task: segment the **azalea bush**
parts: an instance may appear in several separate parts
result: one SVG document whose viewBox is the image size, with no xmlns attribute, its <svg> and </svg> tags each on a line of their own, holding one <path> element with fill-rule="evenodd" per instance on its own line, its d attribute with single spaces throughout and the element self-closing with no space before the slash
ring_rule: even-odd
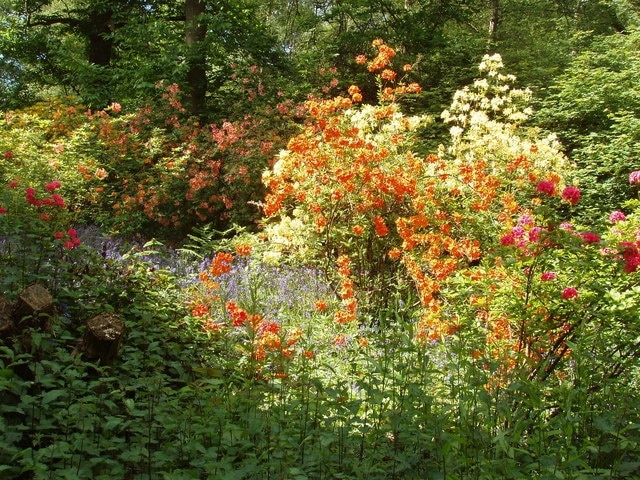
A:
<svg viewBox="0 0 640 480">
<path fill-rule="evenodd" d="M 408 312 L 416 320 L 402 326 L 415 342 L 437 354 L 438 350 L 455 365 L 457 374 L 446 386 L 447 394 L 466 410 L 480 398 L 496 425 L 505 422 L 506 430 L 493 429 L 478 418 L 474 428 L 489 439 L 510 435 L 503 448 L 523 448 L 527 453 L 516 462 L 551 454 L 534 447 L 530 433 L 548 428 L 557 416 L 577 411 L 562 398 L 572 388 L 580 405 L 592 404 L 594 416 L 617 424 L 623 417 L 606 414 L 607 391 L 632 385 L 638 357 L 637 304 L 633 299 L 637 288 L 637 227 L 620 212 L 610 213 L 611 229 L 598 233 L 570 222 L 583 192 L 571 180 L 573 169 L 556 139 L 526 126 L 530 91 L 514 88 L 515 77 L 502 73 L 502 61 L 498 55 L 485 57 L 480 67 L 482 77 L 455 95 L 451 108 L 441 115 L 450 128 L 451 140 L 435 153 L 422 158 L 413 151 L 412 127 L 420 120 L 402 116 L 395 100 L 395 89 L 383 85 L 397 77 L 387 68 L 394 50 L 376 40 L 377 56 L 370 62 L 364 57 L 357 60 L 379 74 L 381 89 L 379 106 L 357 106 L 358 87 L 350 87 L 350 96 L 308 105 L 314 121 L 304 133 L 292 139 L 264 180 L 269 189 L 265 204 L 267 245 L 271 256 L 311 258 L 328 270 L 341 304 L 334 317 L 339 324 L 354 322 L 367 325 L 391 298 L 419 298 L 420 311 Z M 605 462 L 571 442 L 565 443 L 563 456 L 580 458 L 580 468 Z M 579 423 L 581 439 L 593 434 L 592 423 Z M 534 419 L 529 414 L 533 401 L 540 410 Z M 607 444 L 619 457 L 621 446 Z M 611 438 L 605 435 L 592 441 L 610 442 Z M 638 182 L 634 171 L 629 181 Z"/>
<path fill-rule="evenodd" d="M 211 222 L 221 229 L 235 223 L 253 225 L 260 212 L 256 204 L 262 196 L 261 172 L 269 163 L 293 123 L 291 119 L 296 115 L 295 104 L 283 98 L 279 108 L 261 115 L 236 115 L 207 125 L 191 117 L 182 105 L 180 88 L 174 84 L 158 84 L 158 100 L 143 108 L 128 112 L 117 102 L 102 110 L 92 111 L 65 99 L 6 113 L 0 121 L 3 134 L 0 149 L 4 158 L 0 165 L 0 175 L 6 182 L 41 183 L 52 177 L 62 181 L 62 192 L 78 222 L 93 223 L 126 234 L 145 232 L 149 236 L 160 234 L 162 229 L 174 231 L 173 240 L 180 240 L 195 226 Z"/>
<path fill-rule="evenodd" d="M 363 96 L 357 86 L 349 87 L 349 96 L 339 96 L 329 100 L 308 102 L 307 107 L 311 120 L 304 132 L 290 140 L 286 151 L 281 152 L 273 168 L 264 174 L 263 180 L 268 189 L 263 210 L 267 218 L 265 233 L 270 249 L 266 254 L 273 259 L 282 256 L 314 261 L 320 269 L 336 271 L 337 291 L 343 306 L 335 316 L 340 324 L 355 321 L 358 302 L 365 311 L 379 302 L 385 303 L 398 284 L 406 284 L 406 277 L 399 272 L 397 258 L 401 239 L 394 227 L 395 220 L 408 212 L 411 197 L 416 195 L 419 186 L 418 179 L 422 162 L 411 150 L 414 131 L 428 118 L 403 116 L 396 101 L 396 97 L 420 93 L 418 84 L 402 82 L 390 65 L 396 51 L 381 41 L 376 41 L 377 56 L 369 64 L 371 71 L 378 73 L 382 88 L 379 105 L 358 105 Z M 365 64 L 368 60 L 363 57 L 357 61 Z"/>
<path fill-rule="evenodd" d="M 58 192 L 62 185 L 60 181 L 55 180 L 43 185 L 25 186 L 16 181 L 0 186 L 0 270 L 1 274 L 0 284 L 3 292 L 11 296 L 15 295 L 19 290 L 36 281 L 55 285 L 66 268 L 68 262 L 72 262 L 73 252 L 81 243 L 76 228 L 71 222 L 65 199 Z"/>
</svg>

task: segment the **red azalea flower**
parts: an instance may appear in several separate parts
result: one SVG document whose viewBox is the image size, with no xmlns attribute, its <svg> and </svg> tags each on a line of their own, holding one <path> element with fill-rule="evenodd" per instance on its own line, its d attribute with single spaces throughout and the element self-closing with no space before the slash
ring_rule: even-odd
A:
<svg viewBox="0 0 640 480">
<path fill-rule="evenodd" d="M 55 190 L 61 186 L 61 182 L 59 181 L 53 181 L 51 182 L 45 186 L 45 189 L 49 191 L 53 191 Z"/>
<path fill-rule="evenodd" d="M 577 298 L 579 294 L 577 289 L 573 287 L 568 287 L 563 290 L 562 295 L 562 299 L 567 300 Z"/>
<path fill-rule="evenodd" d="M 580 234 L 580 235 L 585 243 L 589 244 L 594 243 L 599 243 L 601 240 L 598 234 L 591 232 L 587 232 Z"/>
<path fill-rule="evenodd" d="M 51 197 L 52 200 L 55 205 L 60 207 L 64 207 L 64 198 L 57 194 L 53 194 Z"/>
<path fill-rule="evenodd" d="M 545 180 L 538 183 L 537 188 L 536 188 L 538 192 L 547 194 L 548 196 L 552 196 L 555 192 L 555 183 L 549 180 Z"/>
<path fill-rule="evenodd" d="M 575 205 L 579 201 L 580 197 L 580 191 L 577 187 L 573 186 L 566 186 L 562 192 L 562 196 L 563 200 L 568 201 L 571 205 Z"/>
</svg>

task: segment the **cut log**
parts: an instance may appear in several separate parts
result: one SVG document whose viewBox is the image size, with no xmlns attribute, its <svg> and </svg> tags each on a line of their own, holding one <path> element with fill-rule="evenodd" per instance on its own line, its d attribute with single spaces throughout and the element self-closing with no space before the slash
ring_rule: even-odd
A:
<svg viewBox="0 0 640 480">
<path fill-rule="evenodd" d="M 19 296 L 14 307 L 13 316 L 20 331 L 26 328 L 32 327 L 45 332 L 51 332 L 51 323 L 50 318 L 54 313 L 54 300 L 52 296 L 46 288 L 39 284 L 32 284 L 24 289 Z"/>
<path fill-rule="evenodd" d="M 126 328 L 124 323 L 117 315 L 109 313 L 100 313 L 87 321 L 85 331 L 79 345 L 78 350 L 82 352 L 85 357 L 90 360 L 99 360 L 101 364 L 106 365 L 112 364 L 116 357 L 123 340 Z"/>
</svg>

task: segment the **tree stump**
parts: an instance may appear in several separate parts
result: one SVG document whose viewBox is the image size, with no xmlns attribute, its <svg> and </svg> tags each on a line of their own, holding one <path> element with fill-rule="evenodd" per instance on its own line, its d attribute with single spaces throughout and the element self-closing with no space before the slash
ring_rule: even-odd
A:
<svg viewBox="0 0 640 480">
<path fill-rule="evenodd" d="M 101 364 L 106 365 L 112 364 L 121 346 L 126 328 L 124 323 L 117 315 L 109 313 L 100 313 L 87 321 L 85 331 L 79 345 L 78 350 L 82 352 L 87 359 L 94 360 L 99 360 Z"/>
<path fill-rule="evenodd" d="M 7 300 L 4 296 L 0 295 L 0 340 L 8 339 L 15 331 L 15 324 L 12 317 L 13 304 Z"/>
<path fill-rule="evenodd" d="M 21 331 L 28 327 L 32 327 L 45 332 L 51 332 L 51 323 L 50 318 L 54 313 L 54 300 L 52 296 L 46 288 L 39 284 L 32 284 L 24 289 L 20 294 L 13 309 L 13 317 L 17 323 L 18 329 Z"/>
</svg>

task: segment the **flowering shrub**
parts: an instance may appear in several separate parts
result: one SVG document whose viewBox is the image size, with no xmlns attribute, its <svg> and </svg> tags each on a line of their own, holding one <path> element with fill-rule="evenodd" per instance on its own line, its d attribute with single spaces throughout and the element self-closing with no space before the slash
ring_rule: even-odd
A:
<svg viewBox="0 0 640 480">
<path fill-rule="evenodd" d="M 475 358 L 496 387 L 512 376 L 546 381 L 567 374 L 576 341 L 584 348 L 599 349 L 600 360 L 613 358 L 603 338 L 622 326 L 602 313 L 635 281 L 622 273 L 636 272 L 639 245 L 621 238 L 605 245 L 600 234 L 574 227 L 564 217 L 580 200 L 581 190 L 567 181 L 572 169 L 553 136 L 542 138 L 538 132 L 523 125 L 531 110 L 526 105 L 531 92 L 513 88 L 514 76 L 501 74 L 502 62 L 498 55 L 485 57 L 479 69 L 484 76 L 456 94 L 451 107 L 441 115 L 450 126 L 451 142 L 423 159 L 413 152 L 415 128 L 425 119 L 402 116 L 394 95 L 406 92 L 385 85 L 397 79 L 388 69 L 394 50 L 376 40 L 377 57 L 369 63 L 365 56 L 355 60 L 380 75 L 380 105 L 356 105 L 361 98 L 358 87 L 350 87 L 349 96 L 307 104 L 312 120 L 303 133 L 293 138 L 272 169 L 262 176 L 268 190 L 264 206 L 266 221 L 265 233 L 272 255 L 298 255 L 301 260 L 310 258 L 333 271 L 341 306 L 334 316 L 338 323 L 349 323 L 380 310 L 386 299 L 416 291 L 422 310 L 414 330 L 416 341 L 424 343 L 465 337 L 468 358 Z M 618 349 L 631 357 L 637 348 L 630 340 Z M 613 232 L 621 232 L 622 216 L 616 212 Z M 627 302 L 620 317 L 625 318 L 637 305 Z M 625 328 L 625 339 L 634 338 L 635 328 Z M 606 367 L 598 370 L 605 380 Z M 633 173 L 629 182 L 638 181 Z"/>
<path fill-rule="evenodd" d="M 386 303 L 390 291 L 397 282 L 398 263 L 396 255 L 401 239 L 393 227 L 397 218 L 406 213 L 412 197 L 417 194 L 418 185 L 417 178 L 423 162 L 411 152 L 412 136 L 419 125 L 426 122 L 427 118 L 403 116 L 395 99 L 400 95 L 419 92 L 418 85 L 396 82 L 389 65 L 394 50 L 380 41 L 376 41 L 377 56 L 370 62 L 370 70 L 378 72 L 382 87 L 380 104 L 357 106 L 362 97 L 357 85 L 349 88 L 349 97 L 340 96 L 327 100 L 306 102 L 311 121 L 303 132 L 289 141 L 287 150 L 281 153 L 272 169 L 263 174 L 263 180 L 268 189 L 263 210 L 268 220 L 265 230 L 272 257 L 286 253 L 305 261 L 312 257 L 324 269 L 334 267 L 340 282 L 339 292 L 344 308 L 335 315 L 340 323 L 356 319 L 357 302 L 364 308 L 378 300 Z"/>
<path fill-rule="evenodd" d="M 76 217 L 87 222 L 96 222 L 121 231 L 158 233 L 158 229 L 170 227 L 176 234 L 187 232 L 194 225 L 210 222 L 223 227 L 232 222 L 252 225 L 260 211 L 252 204 L 262 196 L 261 173 L 280 146 L 282 136 L 293 123 L 289 119 L 296 115 L 295 106 L 261 117 L 248 114 L 206 125 L 188 116 L 180 101 L 181 93 L 176 84 L 158 85 L 162 98 L 155 104 L 128 113 L 116 102 L 103 110 L 93 111 L 61 101 L 6 113 L 0 122 L 3 134 L 0 145 L 4 160 L 0 165 L 0 177 L 6 181 L 20 180 L 26 183 L 41 183 L 52 176 L 61 180 L 63 193 Z"/>
<path fill-rule="evenodd" d="M 360 97 L 357 86 L 349 88 L 350 97 L 340 97 L 324 102 L 310 102 L 307 106 L 314 122 L 303 133 L 292 139 L 274 166 L 263 178 L 268 190 L 264 208 L 267 219 L 266 233 L 277 250 L 292 252 L 331 264 L 346 255 L 352 264 L 351 274 L 358 300 L 363 306 L 373 298 L 386 299 L 396 289 L 408 289 L 402 280 L 410 277 L 430 318 L 438 307 L 441 284 L 455 272 L 479 261 L 485 243 L 491 242 L 500 229 L 519 213 L 525 213 L 535 205 L 521 207 L 519 202 L 537 196 L 541 187 L 545 196 L 557 193 L 548 189 L 550 185 L 562 187 L 561 172 L 566 163 L 553 139 L 532 139 L 529 132 L 517 129 L 528 111 L 518 109 L 517 102 L 528 97 L 528 92 L 512 89 L 513 77 L 500 74 L 500 58 L 487 57 L 481 66 L 486 77 L 456 95 L 451 109 L 442 115 L 451 125 L 452 145 L 422 159 L 413 152 L 415 129 L 427 119 L 419 117 L 406 117 L 399 110 L 397 96 L 420 91 L 415 84 L 396 83 L 390 65 L 395 52 L 378 39 L 373 44 L 378 53 L 370 63 L 364 55 L 355 59 L 379 75 L 380 105 L 355 106 Z M 577 191 L 562 189 L 569 202 L 577 200 Z M 439 327 L 424 335 L 438 337 Z M 424 331 L 442 323 L 424 324 Z"/>
<path fill-rule="evenodd" d="M 73 250 L 81 244 L 76 230 L 70 227 L 67 206 L 64 198 L 57 192 L 63 186 L 59 180 L 48 182 L 43 188 L 25 187 L 16 180 L 0 186 L 0 265 L 2 273 L 0 284 L 4 292 L 13 293 L 32 282 L 37 280 L 55 283 L 59 270 L 66 260 L 68 250 Z"/>
</svg>

